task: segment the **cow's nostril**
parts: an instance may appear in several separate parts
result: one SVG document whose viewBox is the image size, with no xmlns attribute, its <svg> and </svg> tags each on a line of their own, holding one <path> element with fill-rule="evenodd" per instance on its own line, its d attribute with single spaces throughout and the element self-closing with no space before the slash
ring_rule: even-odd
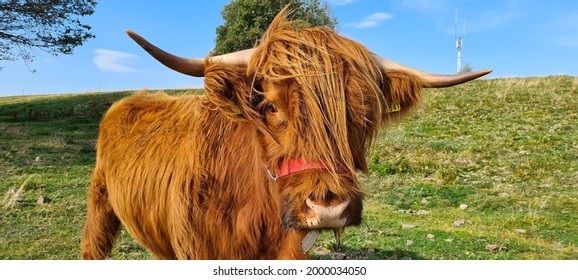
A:
<svg viewBox="0 0 578 280">
<path fill-rule="evenodd" d="M 332 201 L 336 196 L 333 192 L 329 191 L 325 196 L 325 200 L 328 201 Z"/>
</svg>

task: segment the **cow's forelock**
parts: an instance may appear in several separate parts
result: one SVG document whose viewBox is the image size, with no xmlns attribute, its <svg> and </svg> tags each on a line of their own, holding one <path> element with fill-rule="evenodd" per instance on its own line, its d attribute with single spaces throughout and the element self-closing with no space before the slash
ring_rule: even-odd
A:
<svg viewBox="0 0 578 280">
<path fill-rule="evenodd" d="M 285 143 L 281 143 L 285 148 L 270 156 L 270 165 L 284 157 L 301 158 L 308 160 L 320 160 L 332 164 L 342 165 L 354 173 L 357 168 L 366 171 L 365 157 L 368 144 L 379 125 L 386 101 L 381 90 L 382 74 L 373 62 L 367 49 L 358 43 L 337 35 L 334 31 L 322 28 L 294 29 L 289 22 L 281 21 L 273 23 L 258 47 L 249 65 L 248 72 L 257 83 L 271 83 L 275 85 L 285 85 L 286 90 L 275 93 L 286 96 L 277 99 L 289 100 L 287 108 L 280 108 L 287 111 L 290 131 Z M 330 167 L 335 170 L 335 166 Z"/>
</svg>

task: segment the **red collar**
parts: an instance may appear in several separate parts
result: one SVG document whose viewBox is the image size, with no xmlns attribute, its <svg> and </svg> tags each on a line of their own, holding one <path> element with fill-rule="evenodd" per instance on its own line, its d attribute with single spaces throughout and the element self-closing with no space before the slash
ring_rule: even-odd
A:
<svg viewBox="0 0 578 280">
<path fill-rule="evenodd" d="M 322 161 L 307 162 L 303 159 L 286 159 L 279 163 L 275 170 L 275 177 L 272 177 L 275 179 L 299 172 L 309 170 L 319 169 L 330 170 L 329 165 Z M 336 172 L 340 174 L 349 174 L 349 170 L 346 168 L 338 165 Z"/>
</svg>

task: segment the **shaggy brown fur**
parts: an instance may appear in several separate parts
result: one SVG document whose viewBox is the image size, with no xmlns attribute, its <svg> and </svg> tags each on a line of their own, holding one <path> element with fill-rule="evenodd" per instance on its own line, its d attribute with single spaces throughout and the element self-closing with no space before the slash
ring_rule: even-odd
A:
<svg viewBox="0 0 578 280">
<path fill-rule="evenodd" d="M 247 67 L 241 68 L 207 62 L 205 74 L 206 96 L 189 96 L 171 97 L 161 93 L 155 94 L 138 93 L 113 105 L 102 120 L 97 147 L 97 161 L 89 191 L 88 212 L 82 245 L 83 259 L 103 259 L 110 253 L 121 223 L 139 243 L 161 259 L 303 259 L 307 257 L 298 246 L 309 228 L 306 221 L 311 214 L 305 205 L 306 198 L 327 206 L 350 202 L 343 215 L 347 219 L 346 226 L 358 224 L 361 220 L 362 194 L 354 174 L 356 170 L 367 171 L 366 157 L 371 140 L 380 127 L 407 114 L 418 102 L 423 82 L 416 77 L 402 72 L 382 73 L 372 60 L 366 48 L 325 28 L 295 29 L 286 19 L 286 10 L 274 20 Z M 330 170 L 308 170 L 273 180 L 266 173 L 286 158 L 328 163 Z M 398 103 L 401 108 L 400 112 L 390 112 Z M 346 167 L 350 172 L 335 172 Z"/>
</svg>

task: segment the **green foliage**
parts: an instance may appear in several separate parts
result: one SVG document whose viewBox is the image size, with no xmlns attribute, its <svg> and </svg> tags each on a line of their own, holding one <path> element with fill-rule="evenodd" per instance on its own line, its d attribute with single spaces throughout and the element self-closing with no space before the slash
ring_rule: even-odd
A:
<svg viewBox="0 0 578 280">
<path fill-rule="evenodd" d="M 91 27 L 80 22 L 79 18 L 93 14 L 97 1 L 93 0 L 26 0 L 24 1 L 0 1 L 0 60 L 12 60 L 23 59 L 26 63 L 34 60 L 32 49 L 36 48 L 54 55 L 63 54 L 72 54 L 74 48 L 80 46 L 89 39 L 94 38 L 90 31 Z"/>
<path fill-rule="evenodd" d="M 335 29 L 337 23 L 337 19 L 332 17 L 332 11 L 330 7 L 327 3 L 322 3 L 318 0 L 275 0 L 271 1 L 249 0 L 234 0 L 225 6 L 221 13 L 225 24 L 216 27 L 216 46 L 214 50 L 215 54 L 222 54 L 250 48 L 254 46 L 262 36 L 273 19 L 285 6 L 289 5 L 294 11 L 293 16 L 295 20 L 299 22 L 301 26 L 327 26 Z"/>
<path fill-rule="evenodd" d="M 473 71 L 473 68 L 471 64 L 470 63 L 466 63 L 459 72 L 460 74 L 465 73 L 469 73 Z"/>
<path fill-rule="evenodd" d="M 388 175 L 403 173 L 407 173 L 411 172 L 411 167 L 409 164 L 408 160 L 403 157 L 403 156 L 394 160 L 393 162 L 381 161 L 378 156 L 374 155 L 370 157 L 370 168 L 376 175 L 380 177 L 384 177 Z"/>
</svg>

